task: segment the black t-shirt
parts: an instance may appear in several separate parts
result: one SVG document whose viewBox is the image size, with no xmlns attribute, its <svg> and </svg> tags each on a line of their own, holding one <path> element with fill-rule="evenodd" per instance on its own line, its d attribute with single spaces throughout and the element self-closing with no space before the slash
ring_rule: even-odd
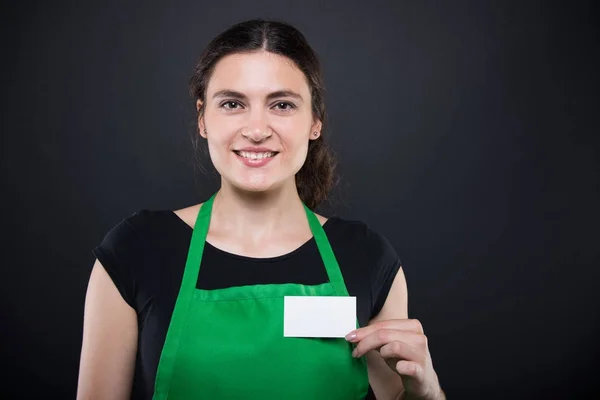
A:
<svg viewBox="0 0 600 400">
<path fill-rule="evenodd" d="M 125 301 L 137 312 L 139 337 L 132 399 L 151 399 L 160 356 L 182 279 L 192 233 L 192 228 L 170 210 L 141 210 L 122 221 L 109 231 L 100 245 L 92 251 L 107 271 Z M 332 217 L 323 226 L 339 264 L 349 295 L 357 297 L 357 318 L 360 326 L 366 325 L 382 308 L 394 278 L 401 265 L 398 255 L 386 239 L 363 223 Z M 237 286 L 276 283 L 296 283 L 310 285 L 317 285 L 328 281 L 326 271 L 313 237 L 291 253 L 276 257 L 258 259 L 228 253 L 206 242 L 197 283 L 198 288 L 209 290 Z"/>
</svg>

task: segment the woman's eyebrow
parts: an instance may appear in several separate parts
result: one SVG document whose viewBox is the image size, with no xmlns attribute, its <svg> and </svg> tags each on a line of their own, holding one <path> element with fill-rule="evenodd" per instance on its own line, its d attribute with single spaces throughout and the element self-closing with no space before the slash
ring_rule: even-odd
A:
<svg viewBox="0 0 600 400">
<path fill-rule="evenodd" d="M 267 100 L 271 100 L 276 98 L 285 97 L 291 97 L 301 101 L 303 100 L 301 95 L 291 90 L 280 90 L 268 94 L 267 96 Z"/>
<path fill-rule="evenodd" d="M 235 98 L 236 99 L 242 100 L 246 100 L 247 98 L 243 93 L 231 90 L 225 89 L 227 90 L 222 90 L 218 91 L 213 95 L 213 99 L 221 97 Z"/>
<path fill-rule="evenodd" d="M 247 96 L 240 92 L 232 90 L 227 89 L 218 91 L 213 95 L 213 99 L 225 97 L 232 98 L 244 101 L 247 100 Z M 279 90 L 269 93 L 266 97 L 267 100 L 271 100 L 276 98 L 287 97 L 291 97 L 301 101 L 303 100 L 301 95 L 291 90 Z"/>
</svg>

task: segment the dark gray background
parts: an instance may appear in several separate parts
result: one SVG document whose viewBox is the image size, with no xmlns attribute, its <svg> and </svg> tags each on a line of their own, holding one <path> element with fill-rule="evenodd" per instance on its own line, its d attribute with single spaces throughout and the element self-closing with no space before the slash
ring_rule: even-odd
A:
<svg viewBox="0 0 600 400">
<path fill-rule="evenodd" d="M 214 179 L 193 172 L 189 135 L 194 123 L 193 102 L 187 95 L 187 82 L 200 53 L 211 38 L 237 21 L 258 17 L 285 19 L 301 29 L 322 59 L 325 71 L 332 143 L 339 157 L 342 182 L 336 191 L 337 201 L 326 212 L 364 221 L 390 239 L 403 260 L 409 287 L 410 315 L 423 321 L 440 381 L 451 399 L 583 398 L 598 392 L 600 304 L 596 291 L 599 275 L 599 150 L 594 143 L 599 130 L 599 12 L 593 2 L 503 1 L 293 2 L 239 1 L 187 2 L 147 1 L 135 3 L 109 0 L 94 2 L 24 2 L 1 5 L 2 83 L 2 280 L 2 398 L 74 398 L 81 341 L 84 295 L 93 260 L 91 250 L 112 226 L 139 209 L 179 208 L 202 201 L 217 188 Z"/>
</svg>

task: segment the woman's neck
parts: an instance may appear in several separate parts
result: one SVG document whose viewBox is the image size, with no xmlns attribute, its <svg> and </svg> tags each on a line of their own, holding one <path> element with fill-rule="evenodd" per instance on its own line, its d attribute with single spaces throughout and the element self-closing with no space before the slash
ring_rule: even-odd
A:
<svg viewBox="0 0 600 400">
<path fill-rule="evenodd" d="M 235 237 L 244 237 L 251 242 L 256 242 L 271 238 L 275 235 L 283 234 L 291 228 L 298 229 L 298 225 L 303 226 L 308 226 L 305 211 L 294 181 L 280 188 L 265 192 L 254 192 L 242 191 L 223 181 L 221 188 L 215 197 L 211 221 L 211 225 L 222 234 L 226 234 Z"/>
</svg>

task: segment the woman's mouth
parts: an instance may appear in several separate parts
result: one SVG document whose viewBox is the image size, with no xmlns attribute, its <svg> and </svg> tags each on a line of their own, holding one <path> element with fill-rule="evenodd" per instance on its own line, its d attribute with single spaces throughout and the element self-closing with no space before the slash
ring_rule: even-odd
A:
<svg viewBox="0 0 600 400">
<path fill-rule="evenodd" d="M 245 165 L 251 167 L 260 167 L 265 165 L 269 163 L 279 152 L 267 151 L 256 152 L 254 151 L 234 151 L 238 159 Z"/>
</svg>

